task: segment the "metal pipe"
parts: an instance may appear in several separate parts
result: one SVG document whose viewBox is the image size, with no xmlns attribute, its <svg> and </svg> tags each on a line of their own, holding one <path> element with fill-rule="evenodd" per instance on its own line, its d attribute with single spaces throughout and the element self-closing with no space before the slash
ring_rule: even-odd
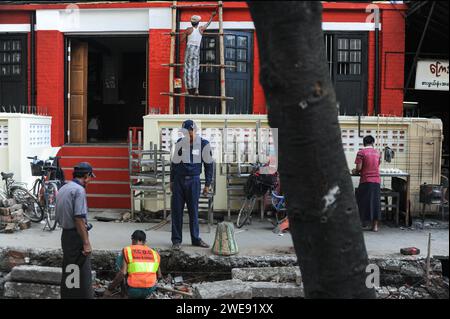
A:
<svg viewBox="0 0 450 319">
<path fill-rule="evenodd" d="M 30 56 L 30 71 L 31 75 L 30 84 L 30 96 L 31 100 L 30 102 L 31 106 L 35 106 L 36 104 L 36 75 L 35 58 L 36 54 L 35 49 L 35 34 L 36 14 L 34 10 L 32 13 L 31 11 L 30 24 L 30 41 L 31 45 Z"/>
<path fill-rule="evenodd" d="M 175 37 L 175 64 L 179 64 L 180 62 L 180 46 L 181 46 L 179 37 Z M 175 114 L 179 114 L 180 112 L 180 100 L 179 96 L 175 96 L 174 98 L 175 110 Z M 180 31 L 180 26 L 181 14 L 179 10 L 177 10 L 176 15 L 176 32 L 179 33 Z M 176 66 L 175 71 L 175 77 L 178 78 L 180 77 L 180 68 Z M 180 89 L 174 88 L 174 93 L 181 93 Z"/>
<path fill-rule="evenodd" d="M 361 134 L 361 114 L 358 114 L 358 137 L 362 138 L 364 136 L 362 135 Z"/>
<path fill-rule="evenodd" d="M 380 66 L 379 43 L 379 29 L 380 17 L 379 10 L 378 8 L 374 10 L 375 24 L 375 70 L 374 74 L 375 78 L 374 83 L 374 115 L 378 115 L 380 112 L 379 98 L 380 84 Z"/>
</svg>

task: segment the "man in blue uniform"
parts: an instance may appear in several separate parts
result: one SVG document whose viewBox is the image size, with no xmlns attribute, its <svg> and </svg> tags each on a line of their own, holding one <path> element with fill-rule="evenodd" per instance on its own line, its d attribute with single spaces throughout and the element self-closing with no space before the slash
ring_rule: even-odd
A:
<svg viewBox="0 0 450 319">
<path fill-rule="evenodd" d="M 196 134 L 196 124 L 191 120 L 187 120 L 183 122 L 182 128 L 184 132 L 184 137 L 178 140 L 175 146 L 175 151 L 172 157 L 171 170 L 171 182 L 172 200 L 171 204 L 172 226 L 172 235 L 171 239 L 173 244 L 172 248 L 178 250 L 182 241 L 183 212 L 185 203 L 188 210 L 191 239 L 192 245 L 206 248 L 210 247 L 199 236 L 198 210 L 198 206 L 201 189 L 200 177 L 203 163 L 205 170 L 205 185 L 203 190 L 203 194 L 207 194 L 211 185 L 213 172 L 213 164 L 212 155 L 209 142 Z"/>
</svg>

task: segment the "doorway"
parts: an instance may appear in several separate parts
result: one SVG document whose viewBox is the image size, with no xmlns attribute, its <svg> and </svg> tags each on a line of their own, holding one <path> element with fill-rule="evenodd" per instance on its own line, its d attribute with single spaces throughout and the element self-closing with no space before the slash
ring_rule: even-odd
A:
<svg viewBox="0 0 450 319">
<path fill-rule="evenodd" d="M 148 36 L 69 36 L 67 40 L 68 53 L 70 57 L 67 62 L 67 84 L 66 123 L 66 143 L 126 143 L 129 127 L 143 127 L 143 117 L 146 113 L 147 97 L 147 56 Z"/>
</svg>

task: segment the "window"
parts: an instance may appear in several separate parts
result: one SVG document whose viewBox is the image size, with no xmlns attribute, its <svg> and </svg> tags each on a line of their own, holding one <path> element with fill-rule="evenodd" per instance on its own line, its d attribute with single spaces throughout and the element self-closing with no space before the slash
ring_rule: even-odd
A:
<svg viewBox="0 0 450 319">
<path fill-rule="evenodd" d="M 225 65 L 236 66 L 232 68 L 227 68 L 227 71 L 230 72 L 247 73 L 248 55 L 248 36 L 232 35 L 225 35 Z"/>
<path fill-rule="evenodd" d="M 22 65 L 21 67 L 22 62 L 21 41 L 19 40 L 2 40 L 0 43 L 0 76 L 20 76 L 22 73 Z"/>
<path fill-rule="evenodd" d="M 337 59 L 337 74 L 342 75 L 361 75 L 361 49 L 362 51 L 361 39 L 338 38 Z"/>
</svg>

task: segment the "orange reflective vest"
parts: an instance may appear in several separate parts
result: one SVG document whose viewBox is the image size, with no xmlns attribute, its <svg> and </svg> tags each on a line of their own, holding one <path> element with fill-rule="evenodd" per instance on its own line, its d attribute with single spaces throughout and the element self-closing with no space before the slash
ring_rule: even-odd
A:
<svg viewBox="0 0 450 319">
<path fill-rule="evenodd" d="M 123 253 L 125 260 L 127 263 L 128 276 L 127 280 L 128 286 L 135 288 L 149 288 L 154 286 L 157 281 L 157 273 L 160 262 L 160 257 L 157 252 L 144 245 L 130 245 L 132 246 L 125 247 Z"/>
</svg>

